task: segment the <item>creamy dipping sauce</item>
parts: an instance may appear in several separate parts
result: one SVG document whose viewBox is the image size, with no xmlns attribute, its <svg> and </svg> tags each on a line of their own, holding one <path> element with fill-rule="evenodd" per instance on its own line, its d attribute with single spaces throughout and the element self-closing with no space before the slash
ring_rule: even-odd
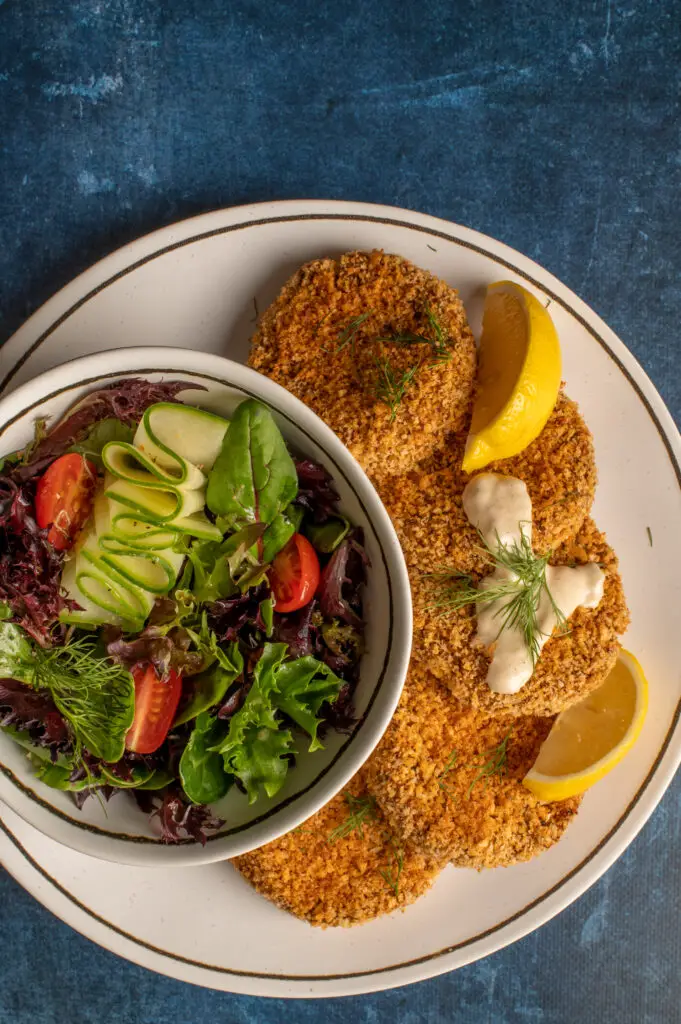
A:
<svg viewBox="0 0 681 1024">
<path fill-rule="evenodd" d="M 487 546 L 494 552 L 501 546 L 507 548 L 520 543 L 523 536 L 531 543 L 532 503 L 524 482 L 516 478 L 484 472 L 471 480 L 462 494 L 463 508 L 471 524 L 479 530 Z M 495 693 L 509 694 L 518 692 L 533 674 L 534 664 L 522 630 L 516 625 L 501 629 L 508 597 L 476 604 L 478 640 L 492 651 L 492 659 L 487 676 L 488 685 Z M 595 608 L 602 599 L 605 575 L 595 562 L 576 567 L 560 566 L 546 568 L 546 587 L 542 589 L 536 613 L 538 631 L 536 635 L 537 647 L 540 652 L 559 622 L 554 604 L 566 620 L 579 607 Z M 485 590 L 519 578 L 504 566 L 498 565 L 492 573 L 480 581 L 477 590 Z"/>
</svg>

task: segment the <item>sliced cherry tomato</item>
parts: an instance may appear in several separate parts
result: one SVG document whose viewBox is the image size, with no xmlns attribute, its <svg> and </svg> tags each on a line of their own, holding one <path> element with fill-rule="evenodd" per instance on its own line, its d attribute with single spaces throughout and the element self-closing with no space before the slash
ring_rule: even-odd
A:
<svg viewBox="0 0 681 1024">
<path fill-rule="evenodd" d="M 318 587 L 320 576 L 320 569 L 318 557 L 311 543 L 297 532 L 274 558 L 270 572 L 270 583 L 275 599 L 275 611 L 280 612 L 290 612 L 300 609 L 311 601 Z"/>
<path fill-rule="evenodd" d="M 152 664 L 141 664 L 132 671 L 135 684 L 135 713 L 133 722 L 126 736 L 126 748 L 138 754 L 151 754 L 159 748 L 165 739 L 175 716 L 182 690 L 182 677 L 178 672 L 171 671 L 166 679 L 161 680 Z"/>
<path fill-rule="evenodd" d="M 54 548 L 61 551 L 70 548 L 91 512 L 97 480 L 97 468 L 82 455 L 71 453 L 61 456 L 52 463 L 38 482 L 35 503 L 37 525 L 42 529 L 49 527 L 47 538 Z"/>
</svg>

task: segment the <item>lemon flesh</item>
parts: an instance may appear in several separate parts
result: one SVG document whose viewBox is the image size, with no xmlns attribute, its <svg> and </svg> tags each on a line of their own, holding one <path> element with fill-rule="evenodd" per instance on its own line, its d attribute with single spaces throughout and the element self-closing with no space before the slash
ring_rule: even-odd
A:
<svg viewBox="0 0 681 1024">
<path fill-rule="evenodd" d="M 583 792 L 613 769 L 631 748 L 640 734 L 647 710 L 648 696 L 647 682 L 640 665 L 633 655 L 623 649 L 615 666 L 602 685 L 582 701 L 559 715 L 539 752 L 536 762 L 523 781 L 525 786 L 546 802 L 563 799 Z"/>
<path fill-rule="evenodd" d="M 561 379 L 561 357 L 559 341 L 552 319 L 540 301 L 522 286 L 503 280 L 488 287 L 483 316 L 483 323 L 479 354 L 478 387 L 462 468 L 469 473 L 480 469 L 493 461 L 510 457 L 521 452 L 539 435 L 555 406 Z"/>
</svg>

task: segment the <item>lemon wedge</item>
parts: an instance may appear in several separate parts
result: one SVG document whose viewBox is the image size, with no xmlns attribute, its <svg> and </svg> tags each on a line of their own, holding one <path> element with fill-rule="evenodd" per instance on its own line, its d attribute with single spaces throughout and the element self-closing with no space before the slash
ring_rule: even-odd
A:
<svg viewBox="0 0 681 1024">
<path fill-rule="evenodd" d="M 523 784 L 545 802 L 560 800 L 582 793 L 612 770 L 632 747 L 639 735 L 646 715 L 648 703 L 648 685 L 640 664 L 631 653 L 622 649 L 615 666 L 602 685 L 582 701 L 560 714 L 543 744 L 534 765 L 523 780 Z"/>
<path fill-rule="evenodd" d="M 485 303 L 479 355 L 478 388 L 463 463 L 464 471 L 471 473 L 498 459 L 508 458 L 521 452 L 539 435 L 555 406 L 561 379 L 561 357 L 559 341 L 552 319 L 540 301 L 523 287 L 508 281 L 502 281 L 488 286 Z"/>
</svg>

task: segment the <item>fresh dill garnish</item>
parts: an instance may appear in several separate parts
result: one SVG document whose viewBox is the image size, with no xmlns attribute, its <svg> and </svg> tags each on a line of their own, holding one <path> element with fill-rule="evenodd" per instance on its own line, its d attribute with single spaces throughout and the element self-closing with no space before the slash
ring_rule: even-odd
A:
<svg viewBox="0 0 681 1024">
<path fill-rule="evenodd" d="M 442 771 L 437 777 L 438 785 L 443 791 L 448 798 L 452 798 L 452 795 L 447 784 L 447 775 L 453 770 L 456 765 L 458 757 L 458 750 L 454 747 Z"/>
<path fill-rule="evenodd" d="M 469 766 L 477 769 L 477 773 L 467 789 L 467 799 L 469 799 L 474 786 L 479 782 L 484 780 L 483 793 L 486 789 L 489 779 L 497 775 L 502 778 L 507 772 L 507 754 L 508 742 L 513 730 L 512 727 L 497 746 L 486 751 L 483 756 L 487 759 L 477 765 Z"/>
<path fill-rule="evenodd" d="M 314 335 L 317 336 L 322 326 L 332 313 L 330 309 L 316 324 L 314 328 Z"/>
<path fill-rule="evenodd" d="M 387 862 L 385 866 L 379 869 L 379 873 L 386 885 L 394 894 L 397 900 L 399 897 L 399 883 L 403 868 L 403 850 L 392 835 L 385 833 L 384 836 L 388 843 Z"/>
<path fill-rule="evenodd" d="M 420 362 L 405 371 L 397 372 L 388 358 L 383 352 L 380 356 L 375 357 L 374 362 L 377 372 L 375 379 L 371 383 L 371 389 L 375 398 L 389 407 L 390 413 L 390 422 L 394 421 L 399 407 L 406 393 L 416 378 L 421 368 Z"/>
<path fill-rule="evenodd" d="M 438 250 L 434 247 L 428 244 L 427 243 L 427 248 L 431 249 L 432 251 L 437 252 Z"/>
<path fill-rule="evenodd" d="M 433 353 L 434 365 L 451 360 L 452 354 L 448 339 L 430 306 L 426 304 L 424 310 L 430 328 L 431 336 L 410 331 L 398 332 L 388 336 L 383 336 L 376 339 L 379 343 L 389 342 L 399 346 L 420 345 L 424 344 L 430 347 Z"/>
<path fill-rule="evenodd" d="M 347 819 L 333 830 L 326 841 L 331 845 L 339 839 L 347 837 L 356 832 L 360 838 L 364 839 L 364 822 L 373 821 L 377 818 L 378 810 L 375 799 L 369 795 L 357 797 L 347 791 L 344 796 L 349 812 Z"/>
<path fill-rule="evenodd" d="M 541 651 L 540 639 L 543 635 L 537 617 L 541 596 L 546 593 L 560 630 L 566 631 L 566 618 L 555 602 L 546 580 L 546 571 L 552 551 L 543 556 L 535 555 L 527 534 L 521 529 L 520 538 L 507 545 L 502 545 L 497 535 L 497 545 L 492 549 L 481 536 L 486 558 L 497 568 L 503 568 L 509 575 L 479 589 L 471 575 L 445 569 L 428 574 L 440 588 L 433 605 L 447 613 L 472 605 L 481 605 L 500 602 L 497 614 L 500 619 L 499 636 L 503 630 L 518 629 L 522 634 L 534 667 Z"/>
<path fill-rule="evenodd" d="M 652 549 L 653 545 L 653 538 L 651 529 L 648 525 L 646 528 L 649 544 L 649 545 Z"/>
<path fill-rule="evenodd" d="M 356 335 L 361 327 L 372 314 L 373 310 L 368 311 L 355 317 L 343 330 L 338 336 L 336 340 L 336 352 L 341 352 L 349 343 L 354 354 L 354 344 Z"/>
<path fill-rule="evenodd" d="M 93 755 L 107 762 L 115 762 L 124 754 L 125 736 L 132 723 L 134 712 L 134 683 L 129 671 L 98 654 L 96 642 L 87 637 L 64 646 L 50 649 L 35 648 L 35 686 L 49 691 L 58 709 L 70 723 L 75 738 L 77 753 L 84 747 Z"/>
</svg>

